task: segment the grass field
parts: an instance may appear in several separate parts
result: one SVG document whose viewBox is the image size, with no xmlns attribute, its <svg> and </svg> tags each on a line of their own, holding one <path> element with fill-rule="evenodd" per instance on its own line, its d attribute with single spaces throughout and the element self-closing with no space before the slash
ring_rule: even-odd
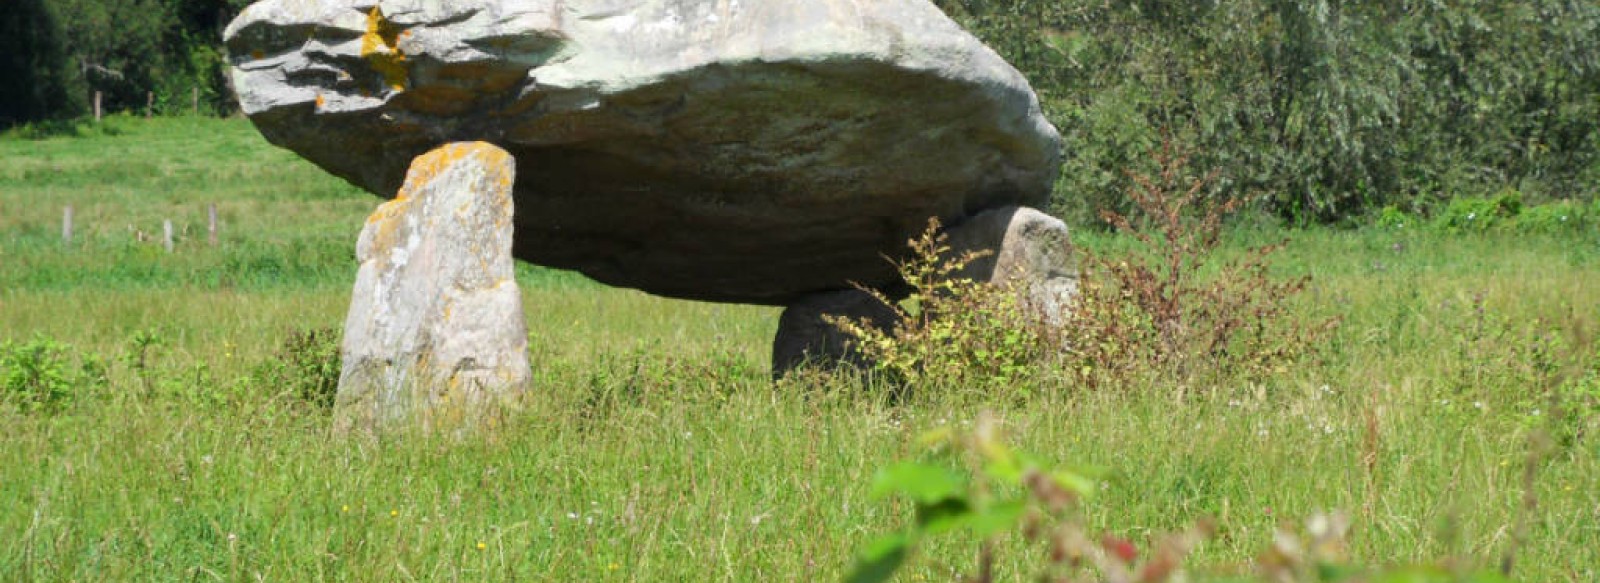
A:
<svg viewBox="0 0 1600 583">
<path fill-rule="evenodd" d="M 376 199 L 265 143 L 239 120 L 114 118 L 87 135 L 34 141 L 0 137 L 0 343 L 63 343 L 55 370 L 71 387 L 51 410 L 33 410 L 7 394 L 0 418 L 0 580 L 413 580 L 790 581 L 839 580 L 863 543 L 908 521 L 909 506 L 868 496 L 875 469 L 917 454 L 916 437 L 931 428 L 968 425 L 982 410 L 996 413 L 1015 444 L 1049 459 L 1110 467 L 1102 492 L 1083 508 L 1087 524 L 1137 541 L 1213 516 L 1222 528 L 1194 557 L 1199 571 L 1232 573 L 1269 545 L 1275 527 L 1325 509 L 1347 509 L 1355 521 L 1351 553 L 1364 563 L 1395 564 L 1451 558 L 1492 566 L 1515 545 L 1519 581 L 1600 581 L 1600 344 L 1600 237 L 1592 227 L 1543 236 L 1494 232 L 1449 235 L 1413 228 L 1286 231 L 1259 225 L 1233 231 L 1228 251 L 1287 235 L 1294 240 L 1275 263 L 1278 273 L 1314 277 L 1295 309 L 1298 318 L 1341 318 L 1318 359 L 1261 382 L 1184 391 L 1160 384 L 1091 391 L 1045 382 L 994 395 L 934 386 L 898 404 L 855 382 L 770 382 L 767 356 L 778 313 L 774 309 L 665 300 L 537 267 L 520 268 L 538 393 L 531 407 L 491 439 L 396 438 L 374 443 L 330 440 L 328 413 L 263 378 L 294 331 L 340 326 L 354 273 L 353 240 Z M 974 544 L 957 538 L 929 548 L 903 580 L 947 580 L 973 563 Z M 1040 559 L 1014 540 L 1000 547 L 999 572 L 1015 577 Z M 219 246 L 205 243 L 205 206 L 215 203 L 223 220 Z M 61 243 L 62 206 L 76 210 L 76 239 Z M 164 218 L 181 234 L 171 255 L 157 242 Z M 1084 235 L 1083 245 L 1116 249 L 1116 237 Z"/>
</svg>

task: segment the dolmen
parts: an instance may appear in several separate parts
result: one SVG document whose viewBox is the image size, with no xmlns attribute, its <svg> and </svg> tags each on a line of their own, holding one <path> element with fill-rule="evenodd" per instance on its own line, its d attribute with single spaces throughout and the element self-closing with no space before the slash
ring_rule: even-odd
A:
<svg viewBox="0 0 1600 583">
<path fill-rule="evenodd" d="M 982 279 L 1021 278 L 1028 293 L 1056 299 L 1070 295 L 1075 277 L 1061 250 L 1067 227 L 1041 212 L 1059 168 L 1060 141 L 1024 76 L 925 0 L 264 0 L 247 7 L 224 32 L 232 79 L 243 110 L 269 141 L 388 201 L 378 208 L 359 237 L 360 269 L 345 334 L 336 426 L 369 429 L 420 416 L 425 424 L 486 423 L 484 414 L 527 390 L 526 335 L 511 259 L 580 272 L 602 283 L 680 299 L 786 306 L 774 347 L 774 370 L 780 373 L 806 361 L 846 359 L 845 339 L 821 320 L 824 314 L 882 315 L 855 286 L 902 293 L 893 260 L 936 217 L 956 247 L 994 252 L 971 276 Z"/>
</svg>

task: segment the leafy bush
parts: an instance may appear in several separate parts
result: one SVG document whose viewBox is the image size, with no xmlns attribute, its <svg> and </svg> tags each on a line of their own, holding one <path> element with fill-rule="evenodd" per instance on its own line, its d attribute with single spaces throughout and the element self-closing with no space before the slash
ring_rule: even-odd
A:
<svg viewBox="0 0 1600 583">
<path fill-rule="evenodd" d="M 1371 220 L 1376 226 L 1388 229 L 1427 228 L 1444 233 L 1505 232 L 1551 234 L 1576 233 L 1593 227 L 1600 216 L 1600 204 L 1590 205 L 1570 200 L 1559 200 L 1533 205 L 1526 205 L 1520 192 L 1508 190 L 1491 197 L 1460 197 L 1452 199 L 1436 210 L 1431 219 L 1404 211 L 1393 205 L 1384 207 Z"/>
<path fill-rule="evenodd" d="M 251 378 L 255 384 L 296 398 L 319 409 L 331 409 L 336 397 L 342 366 L 340 347 L 342 334 L 338 328 L 291 329 L 272 359 L 258 365 Z"/>
<path fill-rule="evenodd" d="M 1416 226 L 1417 222 L 1416 218 L 1393 205 L 1389 205 L 1381 209 L 1374 223 L 1380 227 L 1390 229 L 1403 229 L 1410 225 Z"/>
<path fill-rule="evenodd" d="M 49 339 L 40 338 L 20 343 L 7 341 L 0 344 L 0 401 L 9 402 L 23 411 L 50 413 L 58 411 L 68 404 L 80 390 L 105 382 L 105 371 L 95 358 L 82 357 L 80 367 L 76 370 L 71 366 L 75 356 L 72 347 Z"/>
<path fill-rule="evenodd" d="M 1594 218 L 1586 206 L 1569 201 L 1559 201 L 1527 207 L 1515 220 L 1515 229 L 1521 232 L 1534 233 L 1555 233 L 1574 232 L 1589 227 Z"/>
<path fill-rule="evenodd" d="M 971 263 L 989 252 L 969 252 L 954 256 L 934 219 L 921 236 L 909 242 L 910 258 L 897 266 L 901 277 L 911 291 L 906 299 L 896 302 L 875 289 L 861 288 L 894 311 L 898 318 L 891 329 L 885 330 L 866 322 L 834 317 L 829 321 L 856 339 L 856 348 L 879 369 L 913 388 L 937 384 L 971 388 L 991 395 L 1027 385 L 1017 382 L 1041 372 L 1041 366 L 1055 351 L 1050 340 L 1055 335 L 1025 309 L 1018 292 L 1012 285 L 981 282 L 958 276 Z"/>
<path fill-rule="evenodd" d="M 1522 211 L 1523 207 L 1521 194 L 1514 191 L 1508 191 L 1489 198 L 1478 198 L 1462 197 L 1451 200 L 1440 215 L 1435 218 L 1436 225 L 1447 231 L 1481 231 L 1511 223 Z"/>
</svg>

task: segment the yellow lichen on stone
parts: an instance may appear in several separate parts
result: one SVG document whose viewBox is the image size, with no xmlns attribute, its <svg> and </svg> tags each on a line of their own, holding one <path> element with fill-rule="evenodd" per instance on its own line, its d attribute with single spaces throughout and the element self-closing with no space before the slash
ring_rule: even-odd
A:
<svg viewBox="0 0 1600 583">
<path fill-rule="evenodd" d="M 361 56 L 369 61 L 375 70 L 384 77 L 385 85 L 395 92 L 405 91 L 409 76 L 405 54 L 397 46 L 399 36 L 403 31 L 392 22 L 385 18 L 378 6 L 374 6 L 368 14 L 367 23 L 367 31 L 362 38 Z"/>
<path fill-rule="evenodd" d="M 486 168 L 499 169 L 508 167 L 509 154 L 496 146 L 485 142 L 450 143 L 424 154 L 413 161 L 397 200 L 405 199 L 412 193 L 430 183 L 437 178 L 438 174 L 456 162 L 470 156 L 477 156 Z M 492 178 L 499 185 L 507 189 L 511 186 L 512 176 L 507 172 L 498 172 Z"/>
<path fill-rule="evenodd" d="M 403 243 L 402 238 L 405 223 L 404 216 L 410 205 L 408 201 L 395 200 L 384 203 L 368 217 L 362 244 L 358 246 L 358 260 L 365 261 L 371 258 L 380 258 L 385 263 L 395 248 Z"/>
</svg>

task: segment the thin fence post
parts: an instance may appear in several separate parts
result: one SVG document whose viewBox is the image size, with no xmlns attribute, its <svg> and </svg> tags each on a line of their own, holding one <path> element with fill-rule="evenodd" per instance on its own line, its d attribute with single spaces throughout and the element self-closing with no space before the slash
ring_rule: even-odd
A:
<svg viewBox="0 0 1600 583">
<path fill-rule="evenodd" d="M 163 243 L 165 248 L 168 253 L 172 253 L 174 250 L 174 245 L 173 238 L 174 234 L 173 230 L 173 226 L 170 219 L 163 221 Z"/>
<path fill-rule="evenodd" d="M 73 239 L 74 225 L 74 208 L 71 204 L 64 206 L 62 224 L 62 235 L 63 243 L 70 245 Z"/>
<path fill-rule="evenodd" d="M 216 203 L 208 203 L 208 244 L 213 247 L 217 245 L 218 237 L 218 217 Z"/>
<path fill-rule="evenodd" d="M 193 87 L 191 92 L 192 110 L 193 115 L 197 116 L 200 114 L 199 105 L 199 92 L 198 87 Z"/>
<path fill-rule="evenodd" d="M 93 107 L 95 120 L 97 123 L 101 121 L 102 117 L 102 91 L 95 91 L 93 101 Z"/>
<path fill-rule="evenodd" d="M 147 105 L 145 113 L 145 117 L 148 119 L 152 117 L 153 115 L 154 96 L 153 92 L 147 92 Z"/>
</svg>

